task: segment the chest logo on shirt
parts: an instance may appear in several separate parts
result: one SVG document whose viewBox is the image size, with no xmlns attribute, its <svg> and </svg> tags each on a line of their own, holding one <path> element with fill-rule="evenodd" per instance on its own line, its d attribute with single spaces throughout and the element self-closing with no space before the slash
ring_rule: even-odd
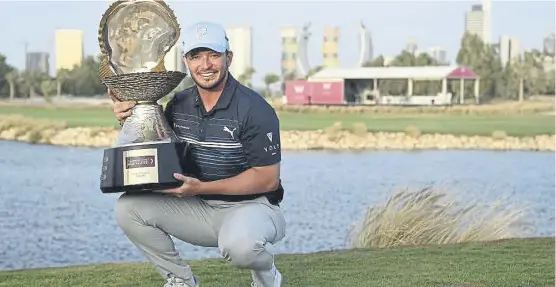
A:
<svg viewBox="0 0 556 287">
<path fill-rule="evenodd" d="M 235 128 L 232 130 L 231 130 L 226 126 L 224 126 L 223 131 L 229 133 L 232 139 L 234 139 L 234 131 L 237 129 Z"/>
</svg>

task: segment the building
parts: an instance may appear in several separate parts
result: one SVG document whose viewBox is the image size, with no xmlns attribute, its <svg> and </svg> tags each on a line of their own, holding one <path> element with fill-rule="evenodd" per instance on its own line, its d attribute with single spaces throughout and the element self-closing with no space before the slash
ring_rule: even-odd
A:
<svg viewBox="0 0 556 287">
<path fill-rule="evenodd" d="M 409 40 L 406 44 L 405 51 L 413 55 L 417 55 L 419 54 L 418 45 L 416 41 L 414 40 Z"/>
<path fill-rule="evenodd" d="M 555 33 L 553 33 L 548 36 L 549 37 L 544 38 L 543 43 L 543 52 L 548 55 L 550 56 L 554 56 L 555 54 L 556 42 L 556 38 Z"/>
<path fill-rule="evenodd" d="M 440 47 L 430 47 L 428 52 L 429 56 L 435 60 L 438 64 L 442 65 L 446 65 L 448 64 L 447 55 L 447 51 Z"/>
<path fill-rule="evenodd" d="M 459 66 L 415 66 L 413 67 L 371 67 L 349 68 L 334 68 L 322 70 L 304 80 L 286 81 L 285 103 L 291 105 L 402 105 L 406 106 L 429 105 L 453 105 L 456 93 L 460 104 L 464 103 L 465 98 L 473 97 L 476 103 L 479 103 L 480 90 L 480 79 L 469 67 Z M 472 93 L 466 92 L 465 87 L 467 82 L 473 83 L 474 89 Z M 455 80 L 459 85 L 459 92 L 451 85 Z"/>
<path fill-rule="evenodd" d="M 504 67 L 508 64 L 510 64 L 514 61 L 519 60 L 520 55 L 519 39 L 515 38 L 505 35 L 501 35 L 499 42 L 499 50 L 500 60 L 503 67 Z"/>
<path fill-rule="evenodd" d="M 230 71 L 235 78 L 236 78 L 245 73 L 246 70 L 253 67 L 253 62 L 252 29 L 250 26 L 240 26 L 236 27 L 228 27 L 226 31 L 230 44 L 230 48 L 233 53 L 233 58 L 232 63 L 230 67 Z M 247 79 L 245 80 L 249 81 L 252 79 Z"/>
<path fill-rule="evenodd" d="M 359 28 L 359 53 L 358 62 L 357 66 L 362 67 L 366 63 L 372 61 L 373 57 L 373 46 L 371 33 L 361 21 Z"/>
<path fill-rule="evenodd" d="M 481 38 L 485 44 L 491 44 L 492 40 L 491 29 L 492 31 L 491 22 L 491 15 L 492 13 L 491 8 L 492 0 L 483 0 L 482 4 L 472 5 L 471 10 L 465 14 L 465 28 L 466 32 L 479 36 L 480 40 Z"/>
<path fill-rule="evenodd" d="M 79 30 L 56 30 L 55 34 L 56 72 L 62 69 L 72 70 L 76 65 L 81 66 L 84 56 L 83 31 Z"/>
<path fill-rule="evenodd" d="M 482 38 L 485 44 L 491 44 L 492 42 L 492 19 L 492 0 L 483 0 L 482 3 L 483 26 L 482 31 Z"/>
<path fill-rule="evenodd" d="M 338 47 L 340 34 L 340 27 L 326 27 L 324 30 L 323 41 L 321 50 L 323 58 L 323 68 L 334 68 L 339 67 L 338 51 L 339 51 Z"/>
<path fill-rule="evenodd" d="M 31 72 L 45 73 L 48 74 L 50 73 L 49 56 L 51 56 L 47 53 L 43 52 L 28 52 L 26 55 L 25 70 Z"/>
<path fill-rule="evenodd" d="M 476 35 L 484 41 L 484 14 L 482 5 L 473 5 L 471 10 L 465 14 L 465 28 L 466 32 L 471 34 Z"/>
<path fill-rule="evenodd" d="M 281 72 L 282 76 L 293 74 L 297 77 L 305 77 L 308 73 L 310 69 L 307 52 L 308 41 L 311 35 L 309 31 L 309 24 L 306 24 L 300 33 L 296 27 L 281 27 L 280 32 L 282 43 Z"/>
<path fill-rule="evenodd" d="M 167 71 L 180 71 L 181 66 L 179 62 L 183 62 L 181 55 L 181 48 L 180 41 L 177 41 L 177 42 L 168 52 L 165 56 L 164 61 L 164 65 Z"/>
</svg>

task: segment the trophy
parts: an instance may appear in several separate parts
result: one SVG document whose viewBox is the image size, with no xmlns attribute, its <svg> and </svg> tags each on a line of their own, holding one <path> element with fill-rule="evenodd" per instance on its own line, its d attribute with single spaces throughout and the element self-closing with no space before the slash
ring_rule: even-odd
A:
<svg viewBox="0 0 556 287">
<path fill-rule="evenodd" d="M 100 80 L 110 90 L 114 97 L 121 101 L 137 101 L 132 110 L 132 115 L 124 121 L 118 137 L 113 147 L 104 150 L 100 188 L 103 193 L 134 192 L 148 192 L 177 187 L 183 183 L 173 178 L 173 173 L 184 173 L 184 163 L 188 150 L 188 144 L 179 140 L 166 120 L 162 106 L 158 104 L 159 100 L 174 90 L 185 77 L 185 73 L 174 71 L 166 71 L 164 64 L 164 57 L 180 38 L 180 27 L 173 12 L 165 2 L 156 0 L 120 0 L 111 4 L 101 19 L 98 34 L 98 40 L 103 57 L 99 71 Z"/>
</svg>

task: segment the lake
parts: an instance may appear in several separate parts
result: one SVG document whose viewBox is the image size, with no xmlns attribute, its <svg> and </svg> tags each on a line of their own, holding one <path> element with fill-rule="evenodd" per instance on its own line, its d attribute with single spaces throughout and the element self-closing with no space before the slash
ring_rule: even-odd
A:
<svg viewBox="0 0 556 287">
<path fill-rule="evenodd" d="M 287 237 L 271 249 L 280 253 L 301 253 L 346 248 L 349 227 L 359 220 L 370 205 L 384 202 L 396 188 L 405 186 L 418 187 L 430 184 L 440 184 L 451 187 L 459 198 L 474 200 L 491 201 L 505 196 L 515 203 L 529 203 L 528 217 L 535 225 L 535 236 L 554 236 L 555 163 L 553 153 L 526 152 L 458 151 L 427 151 L 411 152 L 397 151 L 341 152 L 303 151 L 305 152 L 284 152 L 282 172 L 286 195 L 282 205 L 288 225 Z M 4 141 L 0 141 L 0 270 L 128 261 L 145 261 L 118 228 L 113 216 L 113 205 L 118 195 L 101 194 L 98 186 L 102 149 L 46 146 Z M 185 259 L 220 257 L 216 248 L 199 248 L 177 241 L 177 246 Z"/>
</svg>

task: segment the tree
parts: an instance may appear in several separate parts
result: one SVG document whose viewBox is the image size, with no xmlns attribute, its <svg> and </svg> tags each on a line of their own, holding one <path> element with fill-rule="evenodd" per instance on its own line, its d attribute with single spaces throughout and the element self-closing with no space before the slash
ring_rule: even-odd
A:
<svg viewBox="0 0 556 287">
<path fill-rule="evenodd" d="M 266 97 L 270 97 L 271 95 L 271 93 L 270 86 L 280 80 L 280 76 L 277 75 L 272 73 L 270 73 L 266 75 L 265 74 L 264 81 L 266 89 Z"/>
<path fill-rule="evenodd" d="M 11 89 L 6 79 L 6 75 L 9 73 L 14 71 L 15 69 L 11 66 L 7 64 L 6 57 L 2 54 L 0 54 L 0 97 L 7 96 L 9 93 L 9 89 Z"/>
<path fill-rule="evenodd" d="M 238 76 L 237 80 L 244 85 L 251 88 L 252 87 L 251 82 L 251 80 L 253 76 L 255 73 L 255 69 L 252 67 L 248 67 L 242 74 Z"/>
<path fill-rule="evenodd" d="M 51 94 L 56 85 L 56 82 L 50 79 L 46 79 L 48 80 L 43 80 L 40 85 L 42 94 L 46 102 L 50 103 L 51 101 L 52 103 L 52 94 Z"/>
<path fill-rule="evenodd" d="M 69 71 L 66 69 L 61 69 L 57 71 L 56 80 L 57 97 L 60 97 L 62 93 L 62 89 L 64 82 L 68 79 L 70 75 L 70 71 Z"/>
<path fill-rule="evenodd" d="M 466 32 L 465 32 L 461 39 L 460 45 L 460 49 L 457 55 L 456 61 L 458 65 L 470 67 L 480 78 L 480 97 L 487 100 L 500 95 L 503 90 L 495 89 L 500 86 L 499 80 L 500 82 L 503 70 L 501 65 L 499 56 L 495 52 L 494 46 L 486 45 L 479 36 Z M 465 96 L 459 94 L 459 83 L 452 82 L 451 85 L 451 89 L 458 98 Z M 467 94 L 473 94 L 474 83 L 470 82 L 466 83 L 464 93 Z"/>
<path fill-rule="evenodd" d="M 322 66 L 317 66 L 313 68 L 307 73 L 306 79 L 319 72 L 325 67 Z"/>
<path fill-rule="evenodd" d="M 9 99 L 12 100 L 15 98 L 16 90 L 16 82 L 19 76 L 17 72 L 18 71 L 13 70 L 5 74 L 5 79 L 9 86 Z"/>
<path fill-rule="evenodd" d="M 365 67 L 384 67 L 385 65 L 385 60 L 383 55 L 379 55 L 379 56 L 373 59 L 372 61 L 364 63 L 362 66 Z"/>
</svg>

